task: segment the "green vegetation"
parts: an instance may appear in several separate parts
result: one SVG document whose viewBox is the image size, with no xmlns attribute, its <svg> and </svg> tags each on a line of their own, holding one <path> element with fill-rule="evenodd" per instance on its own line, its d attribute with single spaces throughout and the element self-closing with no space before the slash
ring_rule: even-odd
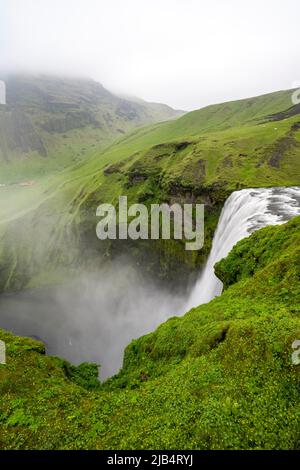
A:
<svg viewBox="0 0 300 470">
<path fill-rule="evenodd" d="M 261 187 L 298 185 L 300 180 L 300 141 L 299 106 L 291 106 L 291 90 L 209 107 L 184 115 L 178 119 L 137 129 L 102 150 L 96 149 L 87 153 L 84 158 L 71 164 L 66 156 L 65 170 L 49 172 L 46 165 L 42 173 L 31 162 L 11 163 L 6 167 L 13 168 L 15 164 L 23 174 L 22 164 L 26 164 L 34 184 L 28 187 L 12 186 L 0 187 L 0 247 L 0 291 L 36 286 L 50 282 L 60 282 L 66 270 L 69 274 L 86 268 L 97 269 L 107 255 L 127 253 L 146 265 L 147 269 L 163 280 L 184 280 L 188 274 L 202 266 L 210 250 L 213 235 L 223 203 L 232 191 L 247 187 Z M 197 202 L 206 204 L 206 228 L 204 249 L 197 253 L 185 252 L 183 243 L 176 241 L 167 242 L 163 240 L 135 243 L 101 243 L 95 236 L 96 219 L 95 215 L 96 207 L 103 202 L 117 203 L 120 194 L 128 196 L 130 202 L 142 202 L 147 205 L 159 202 Z M 58 160 L 46 157 L 55 166 Z M 74 133 L 79 129 L 71 131 L 70 138 L 73 143 Z"/>
<path fill-rule="evenodd" d="M 43 345 L 37 341 L 15 337 L 1 330 L 0 337 L 7 345 L 7 365 L 0 365 L 0 447 L 4 449 L 244 449 L 300 449 L 300 404 L 299 400 L 300 368 L 291 362 L 292 343 L 300 337 L 300 218 L 296 218 L 285 225 L 263 229 L 237 244 L 228 257 L 216 265 L 216 271 L 225 284 L 226 289 L 222 296 L 207 304 L 192 310 L 181 318 L 171 318 L 154 332 L 132 342 L 126 349 L 123 367 L 119 374 L 102 384 L 99 390 L 93 387 L 96 368 L 84 365 L 76 370 L 60 359 L 45 356 Z"/>
<path fill-rule="evenodd" d="M 13 183 L 33 178 L 38 178 L 42 175 L 60 171 L 70 166 L 87 159 L 91 153 L 99 152 L 110 143 L 136 127 L 173 118 L 183 113 L 164 105 L 121 98 L 109 92 L 101 85 L 91 80 L 59 78 L 43 76 L 9 76 L 5 79 L 7 91 L 6 105 L 0 105 L 0 183 Z"/>
<path fill-rule="evenodd" d="M 291 91 L 213 106 L 187 114 L 175 120 L 147 126 L 122 135 L 137 126 L 176 116 L 169 108 L 116 98 L 94 82 L 68 82 L 45 78 L 37 81 L 30 79 L 12 80 L 10 106 L 0 108 L 0 162 L 1 182 L 7 186 L 0 186 L 0 292 L 63 282 L 83 270 L 97 269 L 110 256 L 125 252 L 141 260 L 146 270 L 154 272 L 162 279 L 177 279 L 183 287 L 187 273 L 199 268 L 205 262 L 223 203 L 232 191 L 239 188 L 300 185 L 300 129 L 299 106 L 291 106 Z M 46 356 L 43 344 L 31 339 L 19 338 L 0 330 L 0 337 L 7 345 L 7 365 L 0 365 L 0 448 L 8 449 L 300 449 L 299 367 L 291 364 L 292 343 L 300 337 L 300 217 L 285 225 L 263 229 L 237 244 L 228 257 L 216 265 L 216 272 L 226 288 L 222 296 L 189 312 L 183 318 L 171 318 L 154 332 L 131 343 L 126 349 L 122 371 L 104 383 L 97 381 L 98 366 L 94 364 L 71 365 L 65 360 Z M 100 243 L 95 234 L 97 205 L 104 202 L 116 203 L 120 194 L 128 196 L 130 202 L 142 202 L 148 205 L 155 202 L 201 202 L 206 204 L 205 248 L 199 253 L 186 253 L 180 241 L 153 241 Z"/>
</svg>

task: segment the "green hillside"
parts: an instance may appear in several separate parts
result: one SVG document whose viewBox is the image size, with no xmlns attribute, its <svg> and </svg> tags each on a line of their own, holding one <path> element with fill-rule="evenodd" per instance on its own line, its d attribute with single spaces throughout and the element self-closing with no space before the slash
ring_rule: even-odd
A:
<svg viewBox="0 0 300 470">
<path fill-rule="evenodd" d="M 77 368 L 59 359 L 45 356 L 43 344 L 32 340 L 15 337 L 1 330 L 0 337 L 7 345 L 7 365 L 0 365 L 0 448 L 5 449 L 238 449 L 299 449 L 300 442 L 299 367 L 292 363 L 292 343 L 300 337 L 299 305 L 300 301 L 300 217 L 282 226 L 263 229 L 237 244 L 228 257 L 217 265 L 216 271 L 227 287 L 223 295 L 208 304 L 192 310 L 181 318 L 171 318 L 154 332 L 130 343 L 125 353 L 123 368 L 119 374 L 100 386 L 95 382 L 96 367 L 85 364 Z"/>
<path fill-rule="evenodd" d="M 15 289 L 60 280 L 65 273 L 89 268 L 97 269 L 102 263 L 107 254 L 114 255 L 125 252 L 144 262 L 146 269 L 162 279 L 175 280 L 187 279 L 188 274 L 202 266 L 209 252 L 213 235 L 221 209 L 228 195 L 234 190 L 247 187 L 287 186 L 298 185 L 300 180 L 300 129 L 299 106 L 291 106 L 292 91 L 285 91 L 231 103 L 216 105 L 187 114 L 175 120 L 144 127 L 121 138 L 101 151 L 95 149 L 78 162 L 68 166 L 62 171 L 36 173 L 32 187 L 13 186 L 1 187 L 0 212 L 1 222 L 0 226 L 1 248 L 0 290 Z M 105 202 L 117 203 L 120 194 L 128 196 L 130 202 L 142 202 L 148 205 L 154 202 L 201 202 L 206 204 L 206 228 L 204 249 L 199 252 L 186 252 L 182 242 L 161 240 L 153 241 L 101 243 L 95 236 L 96 222 L 95 211 L 99 204 Z"/>
<path fill-rule="evenodd" d="M 44 76 L 4 76 L 6 87 L 6 105 L 0 105 L 0 164 L 1 178 L 3 182 L 16 181 L 22 177 L 35 177 L 39 174 L 55 170 L 60 170 L 70 165 L 85 159 L 93 151 L 99 151 L 113 141 L 136 127 L 173 118 L 183 113 L 167 106 L 153 103 L 131 101 L 121 98 L 111 93 L 98 83 L 91 80 L 52 77 Z"/>
</svg>

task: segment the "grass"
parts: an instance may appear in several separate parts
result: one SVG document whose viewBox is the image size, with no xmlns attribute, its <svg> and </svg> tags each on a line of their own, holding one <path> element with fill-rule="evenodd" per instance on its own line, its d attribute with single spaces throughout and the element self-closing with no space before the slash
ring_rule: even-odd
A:
<svg viewBox="0 0 300 470">
<path fill-rule="evenodd" d="M 101 385 L 100 389 L 95 388 L 95 368 L 84 365 L 73 370 L 69 364 L 59 359 L 45 356 L 42 344 L 33 340 L 15 337 L 1 330 L 0 337 L 7 345 L 7 365 L 0 366 L 0 415 L 1 429 L 0 446 L 4 449 L 266 449 L 300 449 L 299 367 L 293 365 L 291 359 L 293 341 L 300 338 L 300 283 L 300 217 L 287 224 L 260 230 L 246 240 L 239 242 L 227 258 L 217 265 L 217 273 L 225 283 L 226 289 L 222 296 L 207 304 L 192 310 L 183 317 L 170 319 L 154 332 L 132 342 L 126 350 L 122 372 Z"/>
<path fill-rule="evenodd" d="M 114 95 L 92 80 L 81 80 L 40 76 L 6 76 L 7 105 L 0 105 L 0 173 L 4 183 L 21 181 L 27 178 L 37 178 L 45 173 L 56 172 L 87 159 L 91 153 L 101 151 L 114 140 L 140 126 L 173 118 L 183 113 L 164 105 L 126 100 Z"/>
<path fill-rule="evenodd" d="M 300 218 L 285 225 L 263 229 L 237 245 L 226 259 L 217 264 L 216 271 L 226 288 L 222 296 L 189 312 L 181 318 L 171 318 L 152 333 L 132 342 L 126 349 L 122 371 L 101 385 L 96 380 L 97 366 L 85 364 L 75 367 L 60 358 L 46 357 L 42 343 L 0 331 L 0 338 L 7 344 L 7 365 L 0 365 L 0 448 L 8 449 L 300 449 L 299 368 L 291 362 L 292 343 L 300 337 Z M 190 113 L 177 120 L 139 129 L 101 150 L 89 151 L 85 158 L 71 164 L 66 154 L 66 167 L 47 162 L 44 173 L 31 159 L 11 167 L 12 182 L 20 182 L 17 172 L 36 181 L 32 187 L 9 186 L 0 188 L 0 292 L 59 282 L 82 267 L 98 267 L 108 247 L 100 245 L 95 235 L 95 210 L 100 202 L 115 202 L 120 194 L 127 194 L 130 202 L 204 202 L 206 206 L 206 238 L 204 251 L 190 257 L 177 242 L 140 243 L 126 248 L 136 255 L 149 251 L 145 269 L 152 268 L 167 278 L 177 270 L 177 281 L 184 285 L 185 273 L 204 264 L 222 205 L 229 194 L 238 188 L 300 185 L 299 117 L 288 112 L 282 117 L 270 116 L 289 109 L 291 92 L 287 91 L 247 100 L 214 106 Z M 110 250 L 115 253 L 117 246 L 112 243 Z"/>
<path fill-rule="evenodd" d="M 213 235 L 222 206 L 231 192 L 237 189 L 249 187 L 291 186 L 300 184 L 300 139 L 299 118 L 297 114 L 275 121 L 270 116 L 290 108 L 291 90 L 246 100 L 208 107 L 185 115 L 179 119 L 149 126 L 139 129 L 109 145 L 106 149 L 90 151 L 83 159 L 70 165 L 68 158 L 48 159 L 43 171 L 39 170 L 34 173 L 34 161 L 28 160 L 28 171 L 35 184 L 31 187 L 9 186 L 5 188 L 0 187 L 0 232 L 2 251 L 2 268 L 0 272 L 0 289 L 4 290 L 36 285 L 45 278 L 44 266 L 61 280 L 59 272 L 66 267 L 81 269 L 82 264 L 86 269 L 87 259 L 93 264 L 98 258 L 100 263 L 104 253 L 119 250 L 117 242 L 109 247 L 95 238 L 96 221 L 95 212 L 98 205 L 103 202 L 117 203 L 119 195 L 128 195 L 129 203 L 142 202 L 147 205 L 159 202 L 197 202 L 206 204 L 206 233 L 204 249 L 195 256 L 185 252 L 183 244 L 179 242 L 161 243 L 140 243 L 141 250 L 128 244 L 125 248 L 131 255 L 139 257 L 140 252 L 147 252 L 149 269 L 165 279 L 170 278 L 170 273 L 179 279 L 202 266 L 210 250 Z M 78 145 L 80 135 L 73 140 L 74 134 L 69 134 L 74 146 Z M 22 174 L 26 160 L 17 167 Z M 61 159 L 62 166 L 54 169 L 56 162 Z M 181 261 L 174 267 L 174 258 Z M 15 180 L 17 174 L 12 166 L 12 170 Z M 35 250 L 35 263 L 31 261 Z"/>
</svg>

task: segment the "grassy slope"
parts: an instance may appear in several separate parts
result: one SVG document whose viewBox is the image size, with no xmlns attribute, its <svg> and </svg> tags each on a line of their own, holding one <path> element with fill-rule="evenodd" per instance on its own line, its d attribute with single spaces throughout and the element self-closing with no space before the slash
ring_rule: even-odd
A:
<svg viewBox="0 0 300 470">
<path fill-rule="evenodd" d="M 43 346 L 37 342 L 16 337 L 4 332 L 0 332 L 0 338 L 7 342 L 8 358 L 6 366 L 0 366 L 0 419 L 1 425 L 0 448 L 34 448 L 161 449 L 299 449 L 300 442 L 299 367 L 291 364 L 292 342 L 300 337 L 300 217 L 285 225 L 260 230 L 236 246 L 227 258 L 218 264 L 216 270 L 227 286 L 223 295 L 208 304 L 192 310 L 183 317 L 170 319 L 153 333 L 132 342 L 126 350 L 123 371 L 96 390 L 93 379 L 94 369 L 84 366 L 78 371 L 59 359 L 43 356 Z"/>
<path fill-rule="evenodd" d="M 167 106 L 154 103 L 136 102 L 120 98 L 114 95 L 92 80 L 85 80 L 38 76 L 10 76 L 5 79 L 7 92 L 7 105 L 0 105 L 0 182 L 13 182 L 31 178 L 37 178 L 44 173 L 59 171 L 77 162 L 84 161 L 91 152 L 99 152 L 112 141 L 139 126 L 174 118 L 182 113 Z"/>
</svg>

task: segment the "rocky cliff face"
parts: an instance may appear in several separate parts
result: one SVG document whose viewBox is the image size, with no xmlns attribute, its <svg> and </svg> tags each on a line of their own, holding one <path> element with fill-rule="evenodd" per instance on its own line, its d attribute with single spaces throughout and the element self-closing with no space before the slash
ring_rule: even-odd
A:
<svg viewBox="0 0 300 470">
<path fill-rule="evenodd" d="M 37 178 L 36 185 L 22 193 L 21 210 L 15 205 L 7 216 L 8 225 L 2 224 L 0 251 L 0 291 L 38 285 L 46 272 L 56 279 L 58 270 L 101 265 L 107 255 L 128 254 L 161 279 L 179 279 L 182 285 L 188 274 L 202 267 L 210 250 L 213 236 L 221 209 L 226 199 L 235 190 L 249 187 L 298 186 L 300 181 L 299 110 L 292 108 L 292 115 L 275 122 L 269 117 L 290 109 L 291 92 L 286 91 L 242 101 L 213 106 L 186 115 L 178 119 L 137 130 L 119 139 L 103 151 L 97 146 L 100 132 L 116 128 L 113 116 L 106 106 L 111 100 L 111 94 L 92 81 L 85 89 L 73 82 L 68 87 L 64 81 L 56 90 L 45 78 L 44 90 L 38 93 L 32 91 L 32 82 L 26 96 L 25 109 L 30 109 L 27 100 L 31 93 L 31 112 L 43 133 L 47 156 L 42 158 L 42 173 L 47 175 L 46 164 L 54 158 L 68 166 L 68 154 L 72 160 L 79 152 L 80 164 L 68 167 L 60 174 L 56 173 L 47 186 Z M 96 209 L 100 203 L 117 203 L 119 195 L 127 195 L 129 204 L 141 202 L 148 206 L 153 203 L 205 203 L 205 245 L 201 251 L 187 253 L 181 240 L 152 240 L 100 242 L 96 236 Z M 136 119 L 138 107 L 133 112 L 130 106 L 120 106 L 122 99 L 114 97 L 116 108 L 123 117 L 118 123 Z M 1 192 L 15 201 L 15 190 L 7 185 Z M 21 132 L 19 145 L 29 147 Z M 47 113 L 35 114 L 38 100 L 38 110 L 48 108 Z M 83 146 L 88 153 L 88 141 L 94 153 L 84 154 Z M 22 101 L 22 93 L 15 91 L 18 103 Z M 32 139 L 37 149 L 41 141 Z M 28 197 L 28 204 L 24 207 L 23 200 Z M 90 126 L 79 128 L 88 122 Z M 67 131 L 65 126 L 74 128 Z M 3 211 L 7 214 L 6 203 Z M 100 102 L 102 112 L 98 112 Z M 140 102 L 131 104 L 141 106 Z"/>
</svg>

